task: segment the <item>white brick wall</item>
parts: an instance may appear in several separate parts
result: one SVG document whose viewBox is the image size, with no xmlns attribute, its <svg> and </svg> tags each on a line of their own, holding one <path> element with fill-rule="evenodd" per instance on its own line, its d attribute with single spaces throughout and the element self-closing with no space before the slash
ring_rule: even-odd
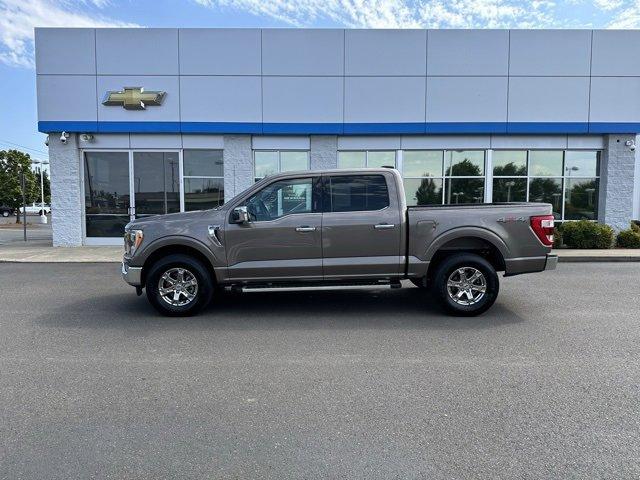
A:
<svg viewBox="0 0 640 480">
<path fill-rule="evenodd" d="M 80 159 L 76 134 L 71 134 L 65 145 L 60 142 L 60 133 L 51 133 L 49 144 L 49 156 L 51 176 L 51 193 L 53 242 L 53 246 L 69 247 L 82 245 L 82 206 L 80 166 Z"/>
<path fill-rule="evenodd" d="M 628 140 L 635 141 L 635 135 L 607 135 L 605 139 L 605 146 L 603 164 L 601 168 L 600 201 L 600 211 L 599 220 L 611 226 L 616 230 L 627 229 L 633 216 L 633 206 L 635 163 L 635 152 L 625 145 Z"/>
</svg>

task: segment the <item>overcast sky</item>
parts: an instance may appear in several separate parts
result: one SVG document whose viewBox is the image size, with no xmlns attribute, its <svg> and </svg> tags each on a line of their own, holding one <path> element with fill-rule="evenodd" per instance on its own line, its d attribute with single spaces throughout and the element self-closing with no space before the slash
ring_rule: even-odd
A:
<svg viewBox="0 0 640 480">
<path fill-rule="evenodd" d="M 400 28 L 638 28 L 640 24 L 640 0 L 541 0 L 529 1 L 507 0 L 425 0 L 418 1 L 396 0 L 361 1 L 355 0 L 48 0 L 0 0 L 0 134 L 0 149 L 22 145 L 35 158 L 47 158 L 43 135 L 37 133 L 33 47 L 33 28 L 39 26 L 68 27 L 141 26 L 168 27 L 295 27 Z"/>
</svg>

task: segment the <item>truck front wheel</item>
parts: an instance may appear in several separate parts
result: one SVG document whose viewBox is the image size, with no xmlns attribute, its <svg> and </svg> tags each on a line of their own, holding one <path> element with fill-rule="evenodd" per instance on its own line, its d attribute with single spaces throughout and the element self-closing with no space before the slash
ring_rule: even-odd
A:
<svg viewBox="0 0 640 480">
<path fill-rule="evenodd" d="M 146 291 L 148 300 L 157 311 L 167 316 L 189 316 L 198 312 L 210 302 L 213 291 L 213 283 L 207 268 L 198 260 L 190 256 L 181 254 L 167 255 L 153 264 L 146 277 Z"/>
<path fill-rule="evenodd" d="M 460 316 L 473 316 L 481 314 L 491 307 L 496 300 L 499 290 L 499 281 L 495 270 L 491 264 L 481 256 L 469 253 L 461 253 L 445 258 L 435 271 L 433 286 L 440 301 L 447 312 Z"/>
</svg>

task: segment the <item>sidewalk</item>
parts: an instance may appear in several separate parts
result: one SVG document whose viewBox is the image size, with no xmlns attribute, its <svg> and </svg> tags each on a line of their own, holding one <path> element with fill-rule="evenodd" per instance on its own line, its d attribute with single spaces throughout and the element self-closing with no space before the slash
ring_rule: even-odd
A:
<svg viewBox="0 0 640 480">
<path fill-rule="evenodd" d="M 57 263 L 63 263 L 122 262 L 123 248 L 119 246 L 108 247 L 90 246 L 77 247 L 73 248 L 55 247 L 49 245 L 37 244 L 25 245 L 19 242 L 0 246 L 0 262 Z M 557 249 L 552 252 L 558 254 L 560 262 L 640 262 L 640 249 L 579 250 L 569 249 Z"/>
</svg>

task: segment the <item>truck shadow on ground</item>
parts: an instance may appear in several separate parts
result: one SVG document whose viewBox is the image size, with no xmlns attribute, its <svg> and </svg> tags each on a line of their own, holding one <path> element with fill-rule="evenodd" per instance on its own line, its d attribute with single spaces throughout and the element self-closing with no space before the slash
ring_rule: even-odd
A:
<svg viewBox="0 0 640 480">
<path fill-rule="evenodd" d="M 125 295 L 106 295 L 59 307 L 67 314 L 47 316 L 46 322 L 50 327 L 53 322 L 67 326 L 90 328 L 147 327 L 152 328 L 244 330 L 299 329 L 317 329 L 329 327 L 336 329 L 450 329 L 454 330 L 495 328 L 502 325 L 524 322 L 523 318 L 498 301 L 489 311 L 478 317 L 454 317 L 446 314 L 429 293 L 411 287 L 398 290 L 377 289 L 357 290 L 262 292 L 248 293 L 226 293 L 216 297 L 208 307 L 194 317 L 180 318 L 165 317 L 157 313 L 148 302 L 145 296 Z"/>
</svg>

